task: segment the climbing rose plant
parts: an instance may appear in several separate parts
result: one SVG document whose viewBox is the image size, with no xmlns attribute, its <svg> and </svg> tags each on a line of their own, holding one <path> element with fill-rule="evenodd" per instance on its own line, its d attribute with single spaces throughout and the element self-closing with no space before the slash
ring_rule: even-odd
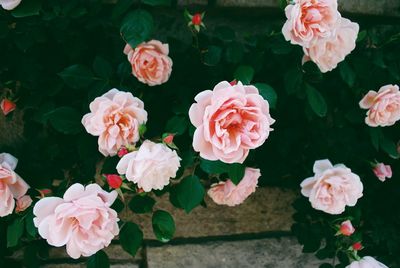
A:
<svg viewBox="0 0 400 268">
<path fill-rule="evenodd" d="M 400 199 L 398 175 L 400 102 L 400 42 L 398 25 L 370 24 L 360 19 L 360 25 L 339 14 L 337 0 L 299 0 L 282 2 L 286 19 L 274 19 L 249 36 L 235 31 L 235 26 L 211 22 L 216 18 L 201 10 L 183 11 L 167 0 L 154 1 L 142 0 L 139 6 L 130 1 L 0 0 L 0 52 L 0 77 L 2 122 L 14 138 L 13 143 L 1 143 L 0 166 L 0 231 L 0 264 L 10 264 L 13 251 L 25 248 L 24 262 L 37 267 L 45 257 L 48 246 L 63 247 L 71 258 L 88 257 L 88 267 L 100 261 L 107 267 L 109 259 L 103 250 L 118 236 L 123 250 L 134 256 L 142 244 L 143 232 L 137 224 L 121 217 L 123 209 L 137 214 L 151 213 L 155 237 L 163 243 L 173 239 L 176 227 L 170 212 L 156 209 L 157 200 L 167 194 L 172 205 L 189 213 L 198 206 L 211 202 L 224 206 L 239 206 L 259 188 L 271 185 L 297 189 L 302 195 L 292 204 L 296 210 L 292 231 L 303 246 L 303 252 L 315 252 L 319 259 L 332 259 L 321 267 L 388 267 L 399 267 L 400 223 L 397 209 Z"/>
</svg>

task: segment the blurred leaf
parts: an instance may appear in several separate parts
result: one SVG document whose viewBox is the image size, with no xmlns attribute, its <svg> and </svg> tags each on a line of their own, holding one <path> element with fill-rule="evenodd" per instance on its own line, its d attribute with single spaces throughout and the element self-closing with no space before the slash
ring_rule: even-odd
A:
<svg viewBox="0 0 400 268">
<path fill-rule="evenodd" d="M 221 58 L 222 50 L 220 47 L 214 46 L 209 46 L 207 50 L 204 54 L 204 64 L 205 64 L 209 66 L 214 66 L 218 64 L 220 62 Z"/>
<path fill-rule="evenodd" d="M 102 250 L 100 250 L 93 255 L 88 258 L 87 263 L 87 268 L 109 268 L 110 266 L 109 259 L 106 253 Z"/>
<path fill-rule="evenodd" d="M 147 4 L 151 6 L 170 6 L 171 4 L 171 0 L 140 0 L 145 4 Z"/>
<path fill-rule="evenodd" d="M 215 28 L 215 32 L 218 38 L 219 37 L 221 40 L 226 41 L 232 41 L 236 39 L 236 35 L 235 31 L 231 28 L 227 26 L 218 26 Z"/>
<path fill-rule="evenodd" d="M 134 257 L 135 257 L 136 254 L 139 248 L 141 247 L 143 239 L 143 233 L 137 224 L 130 222 L 126 222 L 123 226 L 120 232 L 119 237 L 122 248 L 127 252 Z"/>
<path fill-rule="evenodd" d="M 58 74 L 63 80 L 66 84 L 73 88 L 81 88 L 89 86 L 96 78 L 92 72 L 89 68 L 83 65 L 77 64 L 78 65 L 73 65 L 66 68 Z"/>
<path fill-rule="evenodd" d="M 188 121 L 186 117 L 177 115 L 178 116 L 174 116 L 168 120 L 168 121 L 165 128 L 166 132 L 171 133 L 177 134 L 179 135 L 183 134 L 186 130 L 188 126 Z"/>
<path fill-rule="evenodd" d="M 179 203 L 187 213 L 188 213 L 201 203 L 203 201 L 205 190 L 198 177 L 194 175 L 190 176 L 184 178 L 177 186 L 176 192 Z"/>
<path fill-rule="evenodd" d="M 166 211 L 160 210 L 158 210 L 154 212 L 152 219 L 152 223 L 153 231 L 157 239 L 162 242 L 167 242 L 173 238 L 176 229 L 174 220 L 172 216 Z"/>
<path fill-rule="evenodd" d="M 275 91 L 270 85 L 263 83 L 257 83 L 254 85 L 259 91 L 261 96 L 266 100 L 267 100 L 271 108 L 276 108 L 277 100 L 277 95 Z"/>
<path fill-rule="evenodd" d="M 125 41 L 133 48 L 134 48 L 139 44 L 149 39 L 153 31 L 154 25 L 153 18 L 151 14 L 146 11 L 142 9 L 138 9 L 131 12 L 126 15 L 122 23 L 120 30 L 122 36 Z"/>
<path fill-rule="evenodd" d="M 246 85 L 250 84 L 254 76 L 254 71 L 253 67 L 244 65 L 240 66 L 239 66 L 234 73 L 234 78 L 239 81 L 240 81 L 245 85 Z"/>
<path fill-rule="evenodd" d="M 34 217 L 33 210 L 31 210 L 26 214 L 25 221 L 25 228 L 28 234 L 32 237 L 36 237 L 38 231 L 34 224 L 33 219 Z"/>
<path fill-rule="evenodd" d="M 234 63 L 238 63 L 242 60 L 244 53 L 244 49 L 241 43 L 235 42 L 233 42 L 228 45 L 228 46 L 225 54 L 227 62 Z"/>
<path fill-rule="evenodd" d="M 39 15 L 42 3 L 42 0 L 30 0 L 26 1 L 21 1 L 21 2 L 15 9 L 11 11 L 11 13 L 14 17 L 19 18 L 37 15 Z"/>
<path fill-rule="evenodd" d="M 303 79 L 303 75 L 300 69 L 292 69 L 288 71 L 287 71 L 284 76 L 284 80 L 285 88 L 288 94 L 293 94 L 299 91 L 301 87 Z"/>
<path fill-rule="evenodd" d="M 18 245 L 19 240 L 23 234 L 24 230 L 24 223 L 22 218 L 16 218 L 9 226 L 8 224 L 7 233 L 7 247 L 14 247 Z"/>
<path fill-rule="evenodd" d="M 308 102 L 310 105 L 312 109 L 318 116 L 322 117 L 326 116 L 327 110 L 327 105 L 324 98 L 315 88 L 308 84 L 305 84 L 305 88 Z"/>
<path fill-rule="evenodd" d="M 113 71 L 112 68 L 111 64 L 108 61 L 101 57 L 97 56 L 96 57 L 93 64 L 93 69 L 96 75 L 103 78 L 108 79 L 111 77 Z"/>
<path fill-rule="evenodd" d="M 118 0 L 118 1 L 112 12 L 112 19 L 116 19 L 122 15 L 124 13 L 133 5 L 136 0 Z"/>
<path fill-rule="evenodd" d="M 355 83 L 356 75 L 352 68 L 350 66 L 346 61 L 343 61 L 339 66 L 340 74 L 342 78 L 346 83 L 349 87 L 353 87 Z"/>
<path fill-rule="evenodd" d="M 81 121 L 82 117 L 80 113 L 76 109 L 69 107 L 63 106 L 65 107 L 59 107 L 45 115 L 53 127 L 60 132 L 66 134 L 77 134 L 82 130 L 82 126 Z"/>
</svg>

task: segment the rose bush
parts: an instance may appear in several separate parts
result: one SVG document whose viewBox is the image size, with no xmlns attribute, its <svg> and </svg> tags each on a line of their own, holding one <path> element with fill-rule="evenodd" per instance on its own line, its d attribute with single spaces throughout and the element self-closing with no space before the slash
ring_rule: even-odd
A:
<svg viewBox="0 0 400 268">
<path fill-rule="evenodd" d="M 294 0 L 267 20 L 261 11 L 262 26 L 252 21 L 251 32 L 241 30 L 247 16 L 226 15 L 234 17 L 227 23 L 216 12 L 199 10 L 182 11 L 173 1 L 123 1 L 35 0 L 7 1 L 0 1 L 0 86 L 1 92 L 0 135 L 0 152 L 7 152 L 19 158 L 19 164 L 8 154 L 0 155 L 0 266 L 14 265 L 10 257 L 16 250 L 25 249 L 24 262 L 33 266 L 41 264 L 48 246 L 64 247 L 71 258 L 86 256 L 91 264 L 106 253 L 102 251 L 118 235 L 123 249 L 134 256 L 142 243 L 143 233 L 138 225 L 117 215 L 124 209 L 136 213 L 152 213 L 156 238 L 163 242 L 171 240 L 176 229 L 173 217 L 163 210 L 167 221 L 159 220 L 160 213 L 154 208 L 160 195 L 168 195 L 174 207 L 188 212 L 208 202 L 235 207 L 250 199 L 258 187 L 279 186 L 304 193 L 293 204 L 296 211 L 292 231 L 304 247 L 303 252 L 315 252 L 319 259 L 333 259 L 337 268 L 378 265 L 372 256 L 389 267 L 400 267 L 399 212 L 399 141 L 400 27 L 390 19 L 362 17 L 340 14 L 336 0 Z M 330 261 L 320 267 L 334 267 Z"/>
</svg>

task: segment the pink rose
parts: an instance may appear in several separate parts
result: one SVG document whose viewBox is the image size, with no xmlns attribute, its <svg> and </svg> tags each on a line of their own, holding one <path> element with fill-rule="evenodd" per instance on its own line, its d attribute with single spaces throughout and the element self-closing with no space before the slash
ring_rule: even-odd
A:
<svg viewBox="0 0 400 268">
<path fill-rule="evenodd" d="M 33 201 L 31 197 L 29 195 L 25 195 L 20 198 L 18 198 L 16 204 L 16 208 L 15 210 L 18 214 L 18 212 L 22 212 L 26 210 L 29 206 L 30 207 Z"/>
<path fill-rule="evenodd" d="M 0 217 L 6 216 L 12 213 L 15 206 L 15 200 L 13 199 L 18 199 L 25 195 L 29 188 L 29 185 L 21 178 L 14 171 L 17 165 L 18 160 L 11 155 L 3 152 L 0 156 Z"/>
<path fill-rule="evenodd" d="M 301 183 L 302 190 L 301 191 L 304 196 L 308 197 L 312 207 L 330 214 L 340 214 L 345 210 L 345 206 L 355 206 L 358 199 L 362 197 L 363 185 L 358 175 L 351 172 L 351 170 L 344 165 L 340 164 L 333 166 L 329 160 L 320 160 L 315 162 L 313 169 L 314 173 L 314 176 L 306 179 Z"/>
<path fill-rule="evenodd" d="M 80 184 L 73 184 L 65 193 L 63 198 L 55 197 L 46 197 L 37 202 L 33 210 L 35 216 L 34 223 L 38 230 L 41 237 L 47 240 L 49 244 L 56 247 L 60 247 L 66 245 L 67 254 L 76 260 L 81 256 L 89 257 L 110 244 L 112 240 L 119 232 L 117 213 L 110 207 L 117 197 L 117 192 L 113 191 L 109 193 L 101 189 L 99 185 L 95 184 L 91 184 L 85 187 Z"/>
<path fill-rule="evenodd" d="M 367 116 L 365 120 L 366 124 L 372 127 L 382 126 L 382 127 L 394 125 L 400 118 L 400 93 L 398 85 L 387 85 L 380 88 L 378 92 L 373 91 L 369 91 L 367 95 L 361 100 L 359 104 L 362 109 L 368 109 Z"/>
<path fill-rule="evenodd" d="M 157 190 L 161 190 L 170 183 L 170 178 L 175 178 L 177 172 L 180 166 L 180 159 L 176 152 L 172 150 L 162 143 L 155 143 L 147 140 L 140 146 L 139 150 L 129 153 L 122 157 L 117 166 L 118 173 L 126 176 L 126 179 L 135 183 L 146 192 L 150 192 L 152 189 Z"/>
<path fill-rule="evenodd" d="M 21 0 L 0 0 L 0 5 L 1 5 L 3 9 L 8 10 L 12 10 L 18 6 L 21 2 Z"/>
<path fill-rule="evenodd" d="M 261 174 L 259 169 L 250 168 L 246 168 L 244 177 L 236 186 L 230 179 L 225 182 L 221 182 L 217 184 L 213 184 L 209 190 L 208 189 L 208 194 L 215 203 L 221 205 L 235 206 L 240 204 L 244 202 L 251 194 L 255 192 L 257 186 L 258 180 Z"/>
<path fill-rule="evenodd" d="M 340 233 L 341 234 L 345 236 L 351 236 L 355 231 L 355 229 L 352 224 L 350 220 L 347 220 L 341 223 L 339 231 Z"/>
<path fill-rule="evenodd" d="M 124 54 L 126 54 L 130 63 L 132 67 L 132 73 L 140 82 L 153 86 L 162 84 L 168 81 L 172 70 L 173 63 L 170 57 L 168 57 L 169 51 L 168 44 L 163 44 L 159 41 L 155 40 L 151 40 L 151 41 L 140 44 L 133 50 L 128 43 L 124 49 Z"/>
<path fill-rule="evenodd" d="M 373 171 L 376 176 L 380 181 L 384 182 L 386 178 L 391 178 L 392 176 L 392 170 L 390 165 L 386 165 L 382 163 L 377 163 L 373 170 Z"/>
<path fill-rule="evenodd" d="M 272 129 L 270 126 L 275 122 L 270 115 L 268 102 L 261 97 L 257 88 L 253 86 L 243 86 L 240 82 L 236 85 L 232 85 L 228 82 L 224 81 L 216 85 L 213 90 L 207 90 L 200 93 L 194 98 L 197 103 L 192 104 L 189 111 L 189 115 L 191 122 L 196 128 L 193 139 L 193 146 L 195 151 L 200 152 L 200 156 L 205 159 L 212 160 L 220 160 L 226 163 L 243 163 L 247 156 L 250 149 L 254 149 L 262 145 L 268 137 Z"/>
<path fill-rule="evenodd" d="M 295 0 L 293 4 L 288 5 L 285 9 L 285 12 L 287 19 L 282 29 L 282 33 L 287 41 L 291 41 L 292 44 L 297 44 L 303 46 L 304 48 L 308 48 L 315 44 L 320 38 L 329 38 L 335 34 L 336 26 L 338 19 L 340 19 L 340 14 L 337 10 L 337 0 Z"/>
<path fill-rule="evenodd" d="M 355 49 L 356 45 L 356 40 L 358 35 L 359 29 L 359 25 L 345 18 L 341 18 L 338 22 L 336 34 L 328 38 L 321 39 L 308 48 L 303 48 L 305 55 L 303 62 L 309 59 L 316 63 L 321 71 L 325 73 L 332 70 L 337 67 L 338 63 L 344 60 L 347 55 L 351 53 Z"/>
<path fill-rule="evenodd" d="M 128 92 L 123 92 L 116 89 L 112 89 L 100 97 L 97 97 L 90 105 L 90 112 L 83 117 L 82 122 L 87 132 L 94 136 L 99 136 L 98 143 L 100 152 L 105 156 L 113 156 L 117 154 L 120 147 L 139 141 L 139 126 L 147 122 L 147 113 L 144 109 L 144 105 L 142 101 Z"/>
<path fill-rule="evenodd" d="M 346 266 L 346 268 L 388 268 L 387 266 L 379 262 L 373 258 L 369 256 L 365 256 L 367 257 L 363 257 L 361 260 L 357 261 L 353 261 L 350 265 Z"/>
</svg>

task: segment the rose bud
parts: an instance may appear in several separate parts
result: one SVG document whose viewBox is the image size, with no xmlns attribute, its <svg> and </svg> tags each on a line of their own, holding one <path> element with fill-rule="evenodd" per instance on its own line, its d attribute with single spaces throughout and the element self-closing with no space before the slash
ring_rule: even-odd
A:
<svg viewBox="0 0 400 268">
<path fill-rule="evenodd" d="M 357 242 L 353 244 L 352 247 L 355 251 L 358 251 L 362 249 L 363 247 L 361 243 L 362 242 Z"/>
<path fill-rule="evenodd" d="M 355 232 L 355 228 L 353 227 L 351 221 L 349 220 L 345 220 L 347 221 L 342 222 L 340 226 L 339 233 L 345 236 L 350 236 Z"/>
<path fill-rule="evenodd" d="M 6 99 L 6 98 L 2 100 L 0 105 L 1 107 L 1 109 L 4 115 L 6 115 L 15 110 L 16 106 L 16 104 L 12 101 L 8 99 Z"/>
<path fill-rule="evenodd" d="M 173 134 L 168 134 L 164 137 L 163 138 L 163 142 L 167 144 L 171 144 L 173 142 L 174 136 Z"/>
<path fill-rule="evenodd" d="M 193 15 L 192 20 L 193 25 L 197 25 L 200 26 L 202 22 L 202 14 L 198 13 L 197 13 Z"/>
<path fill-rule="evenodd" d="M 107 182 L 110 187 L 114 189 L 117 189 L 121 187 L 123 179 L 122 181 L 122 179 L 119 175 L 111 174 L 107 175 L 105 175 L 106 177 Z"/>
<path fill-rule="evenodd" d="M 383 163 L 380 163 L 376 164 L 373 170 L 374 173 L 379 180 L 383 182 L 387 179 L 385 178 L 391 178 L 392 176 L 392 170 L 390 165 L 386 165 Z"/>
<path fill-rule="evenodd" d="M 25 195 L 16 200 L 16 207 L 15 211 L 18 213 L 24 211 L 31 205 L 33 201 L 31 197 L 29 195 Z"/>
<path fill-rule="evenodd" d="M 118 151 L 117 156 L 118 154 L 118 157 L 122 158 L 123 156 L 129 153 L 128 149 L 124 146 L 122 146 Z"/>
<path fill-rule="evenodd" d="M 237 80 L 235 79 L 231 81 L 230 84 L 232 86 L 238 85 L 237 84 Z"/>
</svg>

